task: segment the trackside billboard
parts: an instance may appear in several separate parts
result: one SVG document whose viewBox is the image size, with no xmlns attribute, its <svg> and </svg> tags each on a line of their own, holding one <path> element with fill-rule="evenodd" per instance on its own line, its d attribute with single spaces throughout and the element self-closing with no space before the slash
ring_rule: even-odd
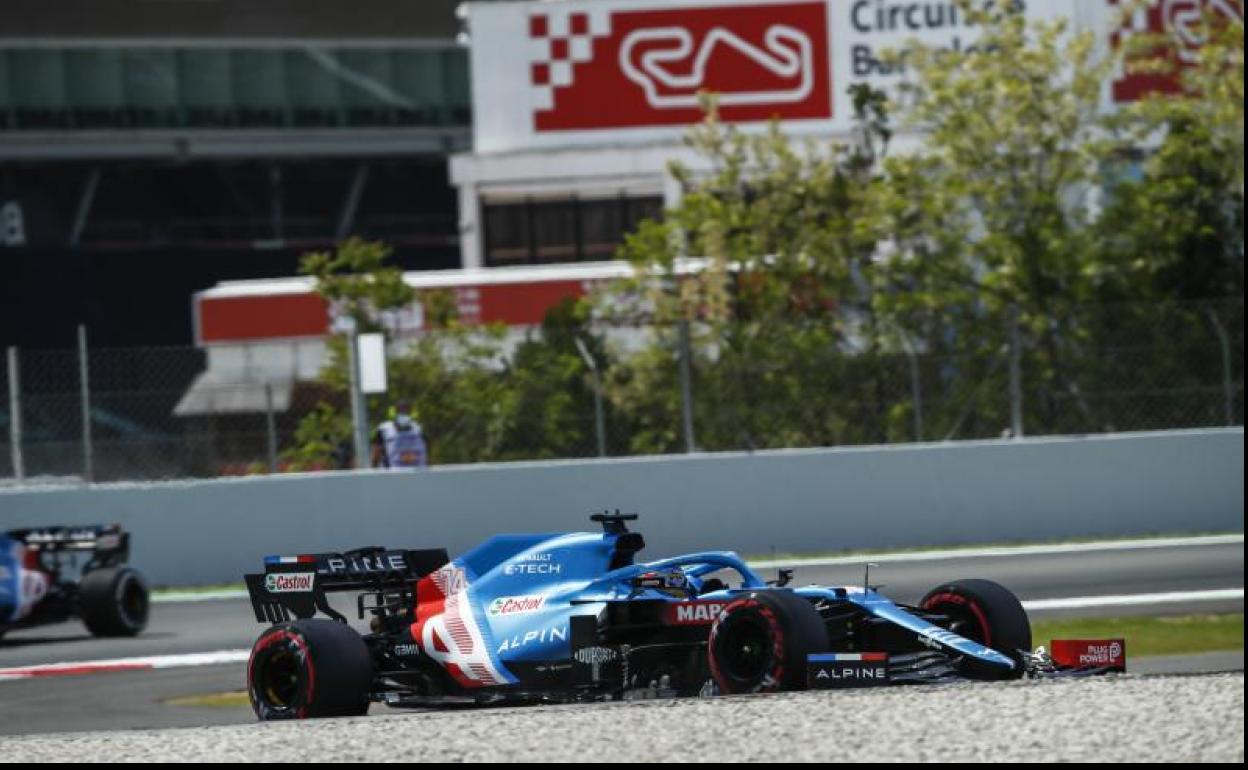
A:
<svg viewBox="0 0 1248 770">
<path fill-rule="evenodd" d="M 724 120 L 745 123 L 781 118 L 791 132 L 826 133 L 849 129 L 852 118 L 846 90 L 857 81 L 887 87 L 899 77 L 879 61 L 883 51 L 915 38 L 932 45 L 962 48 L 973 46 L 976 33 L 953 3 L 876 0 L 575 0 L 563 2 L 470 3 L 469 14 L 476 153 L 535 148 L 671 140 L 700 118 L 698 92 L 717 92 Z M 1065 0 L 1020 2 L 1031 16 L 1076 16 L 1079 8 L 1093 3 Z"/>
<path fill-rule="evenodd" d="M 888 90 L 903 76 L 882 61 L 883 52 L 902 48 L 910 40 L 956 50 L 973 49 L 980 34 L 953 2 L 910 0 L 569 0 L 565 2 L 501 2 L 469 4 L 468 27 L 470 33 L 476 153 L 675 140 L 699 117 L 698 92 L 717 92 L 725 121 L 759 124 L 777 116 L 791 133 L 838 133 L 850 129 L 853 117 L 846 92 L 856 82 Z M 1014 6 L 1036 20 L 1068 19 L 1073 30 L 1092 29 L 1107 48 L 1138 32 L 1175 32 L 1186 42 L 1203 9 L 1242 17 L 1240 0 L 1158 0 L 1120 25 L 1120 0 L 1015 0 Z M 1121 75 L 1106 94 L 1108 102 L 1125 101 L 1163 85 Z"/>
</svg>

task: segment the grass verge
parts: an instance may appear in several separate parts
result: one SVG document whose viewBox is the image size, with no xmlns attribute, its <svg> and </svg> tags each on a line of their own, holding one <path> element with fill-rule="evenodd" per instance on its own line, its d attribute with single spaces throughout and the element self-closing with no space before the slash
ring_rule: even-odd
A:
<svg viewBox="0 0 1248 770">
<path fill-rule="evenodd" d="M 1125 638 L 1129 670 L 1131 658 L 1161 655 L 1175 655 L 1219 651 L 1242 650 L 1244 646 L 1244 614 L 1194 615 L 1168 617 L 1076 618 L 1037 621 L 1032 624 L 1033 644 L 1048 646 L 1053 638 L 1080 639 Z"/>
<path fill-rule="evenodd" d="M 164 701 L 165 705 L 221 708 L 228 708 L 241 707 L 250 708 L 250 702 L 246 691 L 231 691 L 229 692 L 204 694 L 176 698 Z"/>
</svg>

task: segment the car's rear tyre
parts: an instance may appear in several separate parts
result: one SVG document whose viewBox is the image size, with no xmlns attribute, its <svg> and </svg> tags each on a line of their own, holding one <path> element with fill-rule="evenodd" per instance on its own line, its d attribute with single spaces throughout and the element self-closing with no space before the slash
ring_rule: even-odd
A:
<svg viewBox="0 0 1248 770">
<path fill-rule="evenodd" d="M 945 627 L 957 634 L 991 648 L 1013 659 L 1017 665 L 1010 672 L 998 666 L 967 658 L 962 665 L 962 671 L 965 675 L 979 679 L 1016 679 L 1024 675 L 1023 655 L 1030 651 L 1032 642 L 1030 622 L 1022 604 L 1012 592 L 995 582 L 982 579 L 963 579 L 942 584 L 931 590 L 919 604 L 922 609 L 941 613 L 951 618 Z"/>
<path fill-rule="evenodd" d="M 717 617 L 710 631 L 707 650 L 709 668 L 720 693 L 727 694 L 768 692 L 802 689 L 806 686 L 807 654 L 826 651 L 828 644 L 827 630 L 823 620 L 809 601 L 788 590 L 767 590 L 748 593 L 730 602 Z"/>
<path fill-rule="evenodd" d="M 144 630 L 148 621 L 150 602 L 148 585 L 140 572 L 130 567 L 120 566 L 101 568 L 89 571 L 83 577 L 79 586 L 79 613 L 87 629 L 95 636 L 104 637 L 134 636 Z"/>
<path fill-rule="evenodd" d="M 277 625 L 265 630 L 253 645 L 247 669 L 248 693 L 254 711 L 261 721 L 362 715 L 367 712 L 373 672 L 371 656 L 361 636 L 346 624 L 326 619 L 306 619 Z"/>
</svg>

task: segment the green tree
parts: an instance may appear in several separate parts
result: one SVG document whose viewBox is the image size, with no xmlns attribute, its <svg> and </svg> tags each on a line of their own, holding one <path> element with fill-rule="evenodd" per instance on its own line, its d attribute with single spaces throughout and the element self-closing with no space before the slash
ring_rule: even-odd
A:
<svg viewBox="0 0 1248 770">
<path fill-rule="evenodd" d="M 891 138 L 883 97 L 868 88 L 856 88 L 852 94 L 859 130 L 853 141 L 843 144 L 791 143 L 774 122 L 764 132 L 752 133 L 719 122 L 713 98 L 706 100 L 707 118 L 691 131 L 688 142 L 707 162 L 707 170 L 672 165 L 669 170 L 682 187 L 682 201 L 660 221 L 645 223 L 625 241 L 621 254 L 635 266 L 640 290 L 648 296 L 657 326 L 652 348 L 618 365 L 610 387 L 616 408 L 630 416 L 634 451 L 670 451 L 682 446 L 677 356 L 678 323 L 691 323 L 691 352 L 698 393 L 695 418 L 699 445 L 707 449 L 804 445 L 879 438 L 878 421 L 846 413 L 846 405 L 875 405 L 885 384 L 871 372 L 840 380 L 832 374 L 850 357 L 849 348 L 865 345 L 869 353 L 877 353 L 881 335 L 870 296 L 875 292 L 873 258 L 880 235 L 875 209 L 876 163 Z M 699 259 L 696 271 L 682 270 L 686 254 Z"/>
<path fill-rule="evenodd" d="M 1244 296 L 1244 28 L 1242 18 L 1208 14 L 1188 29 L 1204 45 L 1196 51 L 1185 48 L 1185 42 L 1170 37 L 1142 36 L 1127 52 L 1128 70 L 1168 75 L 1178 81 L 1178 90 L 1153 93 L 1120 113 L 1116 123 L 1128 148 L 1121 163 L 1123 179 L 1112 189 L 1101 233 L 1106 247 L 1132 261 L 1148 281 L 1138 289 L 1149 293 L 1151 299 L 1199 299 Z M 1180 52 L 1189 59 L 1189 64 L 1179 68 Z"/>
<path fill-rule="evenodd" d="M 349 415 L 322 401 L 300 419 L 295 431 L 293 446 L 283 452 L 283 458 L 289 462 L 293 470 L 317 470 L 335 467 L 335 458 L 341 447 L 351 439 L 351 423 Z"/>
<path fill-rule="evenodd" d="M 1081 380 L 1091 353 L 1081 314 L 1096 301 L 1129 294 L 1136 279 L 1130 259 L 1104 251 L 1098 235 L 1095 200 L 1117 148 L 1110 135 L 1101 96 L 1115 60 L 1099 53 L 1093 33 L 1072 31 L 1068 20 L 1033 21 L 1006 0 L 979 3 L 957 0 L 968 22 L 977 26 L 981 37 L 974 48 L 954 52 L 914 44 L 904 54 L 912 76 L 902 90 L 904 124 L 924 136 L 922 149 L 886 160 L 887 185 L 881 203 L 889 218 L 891 252 L 882 266 L 904 290 L 877 294 L 880 310 L 893 316 L 899 326 L 916 331 L 925 350 L 957 360 L 951 404 L 973 404 L 983 425 L 1009 426 L 1005 350 L 1013 343 L 1025 348 L 1022 366 L 1028 384 L 1026 421 L 1035 427 L 1056 425 L 1066 414 L 1079 413 L 1084 421 L 1099 421 Z M 964 407 L 958 406 L 947 429 L 957 430 Z"/>
<path fill-rule="evenodd" d="M 1100 392 L 1129 387 L 1140 369 L 1111 365 L 1104 355 L 1107 341 L 1128 339 L 1138 310 L 1100 311 L 1103 302 L 1184 296 L 1161 277 L 1167 263 L 1207 285 L 1201 270 L 1232 279 L 1208 254 L 1210 244 L 1228 245 L 1242 285 L 1242 208 L 1225 218 L 1228 185 L 1175 184 L 1175 175 L 1218 170 L 1242 187 L 1242 28 L 1237 59 L 1233 34 L 1222 53 L 1206 49 L 1203 73 L 1204 118 L 1177 120 L 1170 109 L 1170 142 L 1149 161 L 1160 169 L 1120 198 L 1175 210 L 1168 220 L 1108 198 L 1118 209 L 1102 217 L 1098 201 L 1128 149 L 1137 153 L 1160 122 L 1143 123 L 1145 113 L 1107 114 L 1101 97 L 1117 60 L 1101 52 L 1092 32 L 1075 32 L 1067 21 L 1031 22 L 1014 2 L 956 0 L 981 37 L 974 48 L 955 51 L 912 45 L 898 55 L 910 76 L 894 103 L 867 89 L 854 90 L 857 134 L 844 146 L 790 142 L 774 124 L 762 134 L 720 125 L 710 100 L 707 120 L 693 130 L 688 141 L 707 162 L 695 169 L 671 167 L 684 193 L 680 204 L 630 235 L 620 253 L 638 268 L 633 290 L 645 293 L 661 326 L 651 349 L 621 362 L 612 380 L 615 405 L 638 421 L 637 450 L 679 449 L 674 320 L 693 321 L 698 439 L 707 448 L 892 440 L 911 437 L 914 409 L 904 351 L 916 351 L 929 437 L 996 435 L 1009 426 L 1009 348 L 1018 345 L 1027 389 L 1025 423 L 1042 432 L 1113 428 L 1125 418 Z M 891 113 L 922 145 L 889 154 Z M 1140 223 L 1138 240 L 1166 257 L 1154 258 L 1125 242 L 1127 217 Z M 1187 153 L 1207 154 L 1215 146 L 1233 162 L 1193 164 Z M 683 256 L 701 257 L 700 271 L 682 275 Z M 1184 250 L 1203 270 L 1174 261 Z"/>
<path fill-rule="evenodd" d="M 368 398 L 369 413 L 378 419 L 397 401 L 409 401 L 430 442 L 431 462 L 438 464 L 574 456 L 593 453 L 593 406 L 587 369 L 575 346 L 578 338 L 606 366 L 606 353 L 602 338 L 590 331 L 588 304 L 568 300 L 549 311 L 540 330 L 513 346 L 508 344 L 506 329 L 499 325 L 467 326 L 459 322 L 451 292 L 429 290 L 418 295 L 427 328 L 421 334 L 391 337 L 387 394 Z M 315 278 L 318 292 L 362 329 L 385 329 L 388 315 L 417 300 L 397 269 L 385 264 L 390 250 L 382 244 L 349 240 L 332 253 L 311 254 L 303 259 L 302 272 Z M 298 467 L 332 467 L 336 450 L 351 437 L 346 395 L 348 381 L 345 337 L 329 340 L 329 362 L 318 378 L 331 394 L 301 420 L 293 446 L 284 456 Z"/>
<path fill-rule="evenodd" d="M 403 281 L 402 270 L 386 263 L 393 251 L 384 243 L 353 237 L 338 244 L 333 251 L 311 252 L 301 257 L 299 269 L 300 274 L 314 279 L 316 292 L 327 301 L 334 316 L 349 319 L 358 331 L 379 331 L 384 328 L 387 315 L 410 304 L 415 296 L 414 291 Z M 319 400 L 313 409 L 301 417 L 295 432 L 293 445 L 282 454 L 298 468 L 335 467 L 337 452 L 351 440 L 351 427 L 346 394 L 349 382 L 346 336 L 336 335 L 327 340 L 328 361 L 319 378 L 329 391 L 328 398 Z"/>
<path fill-rule="evenodd" d="M 300 274 L 315 279 L 317 292 L 328 301 L 336 313 L 355 322 L 359 331 L 376 331 L 383 328 L 384 313 L 402 308 L 410 304 L 415 297 L 414 290 L 404 282 L 401 269 L 386 263 L 393 251 L 384 243 L 351 237 L 337 245 L 333 252 L 311 252 L 302 257 L 299 268 Z"/>
<path fill-rule="evenodd" d="M 435 464 L 460 463 L 507 459 L 507 435 L 515 400 L 501 373 L 505 366 L 504 330 L 497 326 L 469 328 L 453 322 L 449 327 L 427 332 L 405 341 L 388 365 L 389 401 L 405 400 L 412 404 L 415 418 L 419 421 L 430 443 L 431 462 Z M 379 398 L 369 410 L 378 410 L 384 407 Z"/>
<path fill-rule="evenodd" d="M 577 347 L 577 339 L 600 367 L 609 366 L 604 341 L 590 326 L 590 304 L 581 300 L 565 299 L 548 311 L 538 332 L 530 335 L 517 346 L 504 373 L 514 397 L 514 413 L 509 425 L 508 442 L 516 458 L 551 458 L 593 455 L 596 447 L 591 374 Z"/>
</svg>

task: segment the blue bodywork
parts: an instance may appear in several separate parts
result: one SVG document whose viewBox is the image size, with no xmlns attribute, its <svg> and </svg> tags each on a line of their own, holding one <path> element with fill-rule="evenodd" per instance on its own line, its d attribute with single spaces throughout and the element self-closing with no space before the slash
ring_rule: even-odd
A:
<svg viewBox="0 0 1248 770">
<path fill-rule="evenodd" d="M 23 551 L 22 545 L 0 532 L 0 626 L 17 620 L 21 602 L 21 571 Z"/>
<path fill-rule="evenodd" d="M 640 537 L 633 533 L 609 532 L 542 535 L 502 535 L 489 539 L 420 581 L 417 617 L 411 636 L 427 655 L 439 661 L 465 687 L 503 686 L 517 684 L 516 665 L 568 659 L 572 653 L 571 619 L 576 616 L 602 616 L 612 603 L 639 602 L 700 603 L 725 602 L 752 590 L 774 590 L 735 553 L 722 551 L 699 552 L 645 563 L 633 563 L 631 551 L 620 552 L 620 537 Z M 792 589 L 803 597 L 853 603 L 869 614 L 912 632 L 921 646 L 975 659 L 1008 672 L 1018 665 L 1011 657 L 921 619 L 870 588 L 810 586 Z M 648 573 L 666 573 L 688 582 L 688 593 L 639 586 L 639 578 Z M 728 587 L 703 593 L 705 582 L 714 574 L 720 581 L 729 572 Z"/>
</svg>

